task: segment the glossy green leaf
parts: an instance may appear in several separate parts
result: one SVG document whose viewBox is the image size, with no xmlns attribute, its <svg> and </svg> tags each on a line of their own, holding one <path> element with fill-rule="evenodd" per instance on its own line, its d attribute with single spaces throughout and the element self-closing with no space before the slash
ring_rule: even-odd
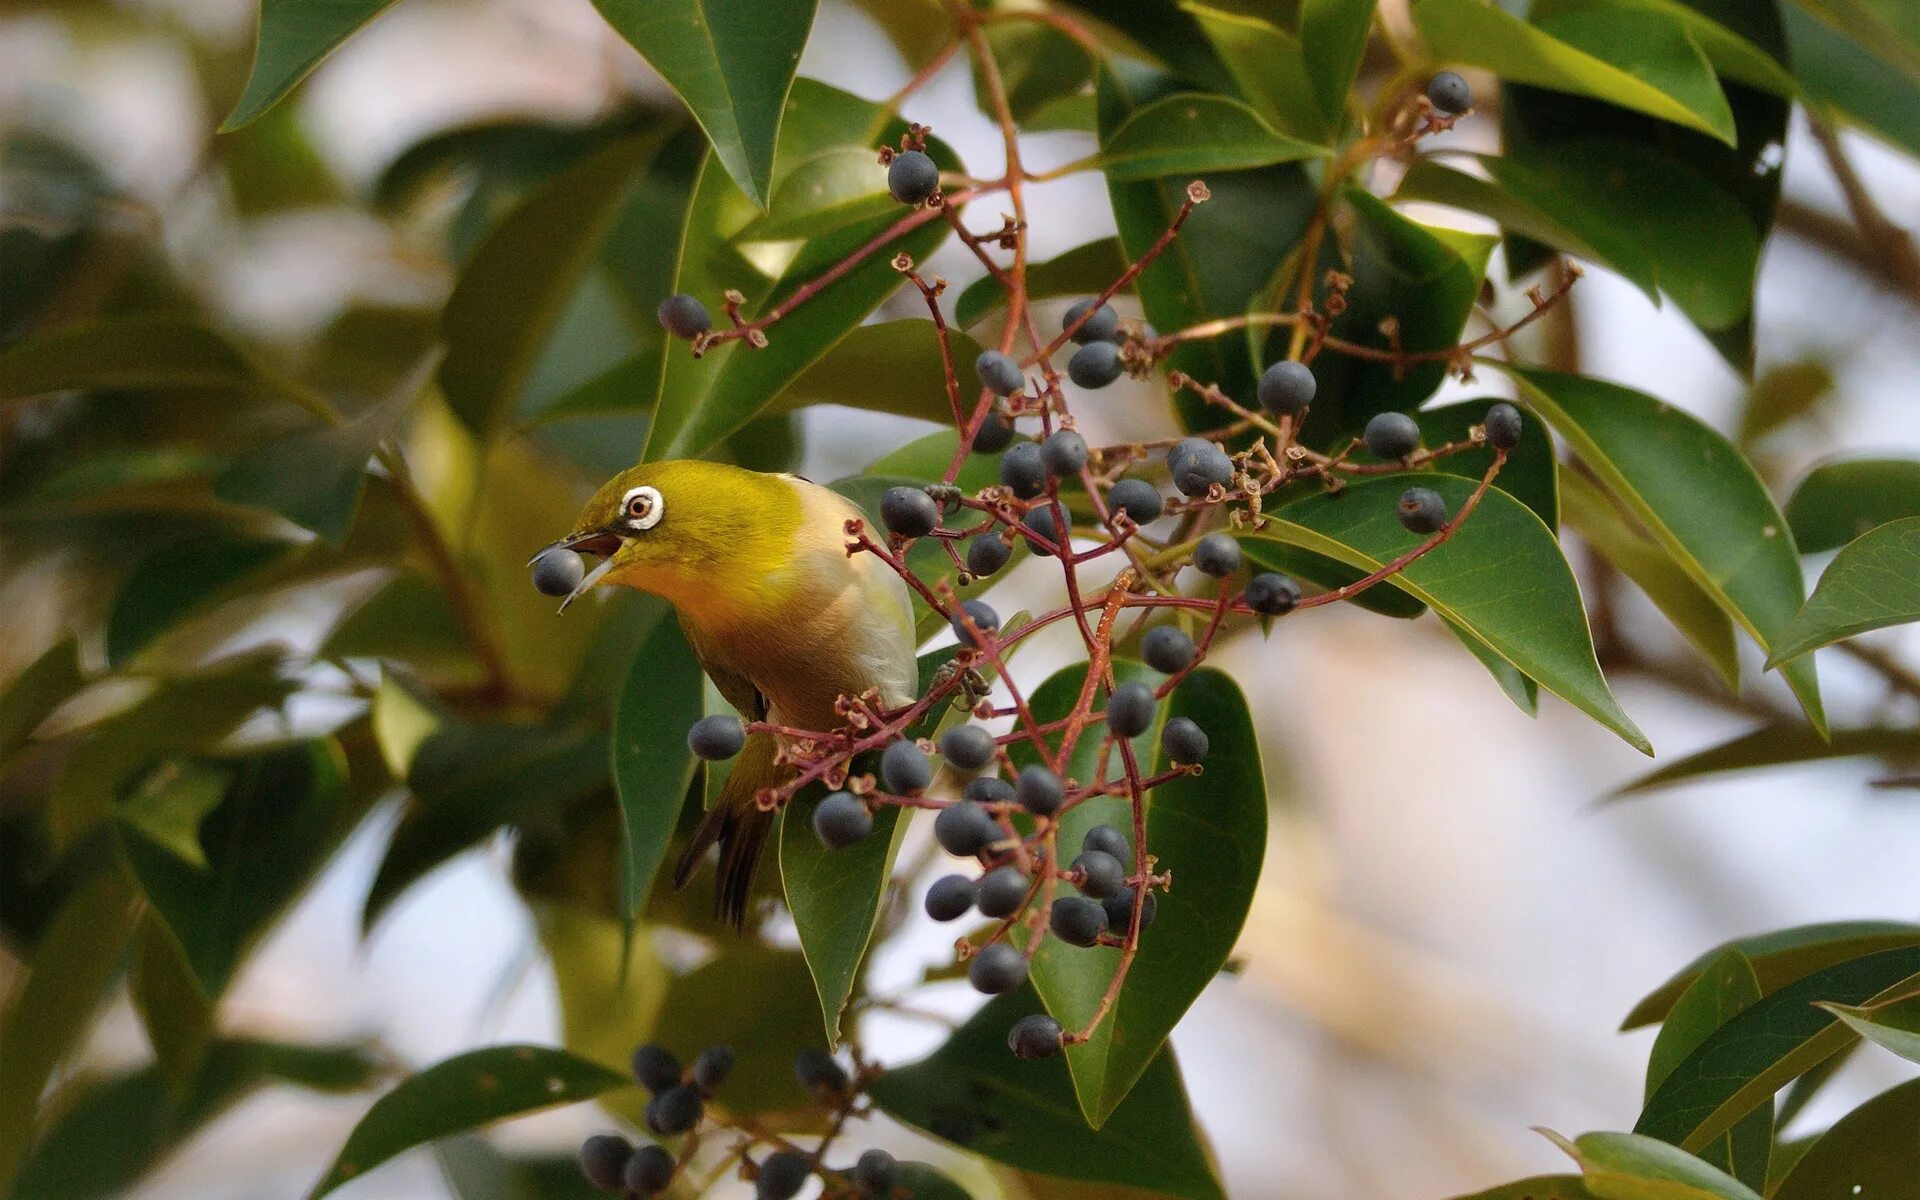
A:
<svg viewBox="0 0 1920 1200">
<path fill-rule="evenodd" d="M 793 1059 L 799 1051 L 823 1045 L 816 989 L 803 955 L 795 950 L 742 944 L 735 939 L 714 958 L 671 983 L 654 1036 L 687 1063 L 707 1045 L 733 1045 L 738 1059 L 721 1100 L 732 1111 L 745 1113 L 802 1111 L 811 1101 L 794 1074 Z"/>
<path fill-rule="evenodd" d="M 1920 461 L 1905 459 L 1857 459 L 1824 464 L 1807 475 L 1786 505 L 1785 514 L 1801 553 L 1812 554 L 1837 549 L 1881 525 L 1904 518 L 1920 516 Z"/>
<path fill-rule="evenodd" d="M 333 1164 L 309 1195 L 312 1200 L 363 1174 L 405 1150 L 497 1121 L 555 1105 L 580 1101 L 631 1084 L 624 1076 L 560 1050 L 536 1045 L 503 1045 L 476 1050 L 444 1060 L 406 1079 L 375 1102 L 357 1124 Z"/>
<path fill-rule="evenodd" d="M 1330 132 L 1338 132 L 1344 120 L 1350 92 L 1364 56 L 1377 0 L 1301 0 L 1299 22 L 1301 44 L 1314 97 Z"/>
<path fill-rule="evenodd" d="M 1560 472 L 1561 494 L 1565 502 L 1566 521 L 1599 555 L 1639 587 L 1705 660 L 1732 693 L 1738 691 L 1740 672 L 1732 620 L 1672 557 L 1632 525 L 1607 497 L 1579 471 L 1568 469 Z"/>
<path fill-rule="evenodd" d="M 1736 949 L 1727 949 L 1708 964 L 1668 1012 L 1649 1056 L 1645 1092 L 1649 1099 L 1662 1081 L 1711 1034 L 1739 1012 L 1762 998 L 1760 983 L 1749 961 Z M 1765 1188 L 1775 1131 L 1773 1108 L 1762 1105 L 1735 1125 L 1731 1131 L 1701 1151 L 1699 1157 L 1756 1190 Z"/>
<path fill-rule="evenodd" d="M 154 639 L 243 582 L 286 558 L 295 548 L 285 540 L 235 537 L 217 534 L 161 546 L 136 564 L 116 595 L 107 621 L 106 649 L 109 666 L 123 666 Z"/>
<path fill-rule="evenodd" d="M 330 0 L 324 4 L 306 0 L 261 0 L 255 57 L 245 91 L 220 127 L 222 132 L 234 131 L 258 118 L 282 98 L 336 48 L 391 6 L 395 0 Z"/>
<path fill-rule="evenodd" d="M 1772 1200 L 1844 1200 L 1854 1197 L 1900 1200 L 1913 1194 L 1915 1179 L 1914 1146 L 1920 1146 L 1920 1080 L 1909 1080 L 1859 1105 L 1814 1140 L 1770 1195 Z"/>
<path fill-rule="evenodd" d="M 594 0 L 601 14 L 648 62 L 682 98 L 707 135 L 722 166 L 755 205 L 765 208 L 772 192 L 776 147 L 789 91 L 815 15 L 816 0 Z"/>
<path fill-rule="evenodd" d="M 1748 26 L 1763 23 L 1772 26 L 1772 5 L 1741 5 L 1704 9 L 1692 7 L 1686 0 L 1550 0 L 1536 7 L 1535 12 L 1578 12 L 1594 23 L 1623 9 L 1642 10 L 1660 15 L 1681 25 L 1720 76 L 1791 100 L 1799 94 L 1799 85 L 1774 54 L 1737 30 L 1732 25 Z"/>
<path fill-rule="evenodd" d="M 1709 62 L 1681 24 L 1656 12 L 1620 10 L 1584 17 L 1571 13 L 1554 24 L 1552 32 L 1527 23 L 1482 0 L 1414 0 L 1413 16 L 1432 52 L 1439 58 L 1483 67 L 1508 80 L 1590 97 L 1704 132 L 1732 145 L 1734 138 L 1733 118 Z"/>
<path fill-rule="evenodd" d="M 1920 999 L 1910 995 L 1883 1004 L 1856 1006 L 1827 1002 L 1819 1006 L 1837 1017 L 1865 1039 L 1899 1056 L 1920 1063 Z"/>
<path fill-rule="evenodd" d="M 1175 94 L 1143 106 L 1103 138 L 1098 163 L 1110 181 L 1137 182 L 1172 175 L 1199 176 L 1297 161 L 1328 153 L 1325 149 L 1279 133 L 1266 125 L 1250 107 L 1227 98 L 1195 92 Z"/>
<path fill-rule="evenodd" d="M 1823 1001 L 1856 1006 L 1912 991 L 1920 968 L 1920 946 L 1880 951 L 1824 968 L 1767 995 L 1715 1031 L 1671 1071 L 1647 1103 L 1634 1131 L 1693 1151 L 1712 1142 L 1794 1078 L 1846 1045 L 1853 1035 L 1846 1025 L 1815 1005 Z"/>
<path fill-rule="evenodd" d="M 1180 1018 L 1227 961 L 1252 898 L 1265 848 L 1267 798 L 1258 745 L 1244 698 L 1228 676 L 1205 668 L 1193 673 L 1162 707 L 1159 721 L 1186 715 L 1208 732 L 1212 745 L 1204 775 L 1179 777 L 1152 790 L 1147 800 L 1147 839 L 1162 871 L 1171 870 L 1180 883 L 1160 896 L 1155 924 L 1144 933 L 1127 982 L 1113 1008 L 1088 1041 L 1067 1048 L 1066 1056 L 1082 1114 L 1098 1129 L 1114 1114 Z M 1031 978 L 1048 1011 L 1067 1029 L 1081 1029 L 1093 1018 L 1121 956 L 1115 947 L 1076 948 L 1048 937 L 1031 959 Z M 1060 818 L 1059 844 L 1074 848 L 1096 823 L 1131 828 L 1130 806 L 1122 796 L 1085 800 Z M 1070 710 L 1082 687 L 1084 666 L 1058 672 L 1032 694 L 1028 702 L 1041 722 L 1060 719 Z M 1167 769 L 1155 728 L 1135 739 L 1140 770 L 1148 776 Z M 1093 780 L 1100 739 L 1083 737 L 1065 774 L 1085 782 Z M 1141 663 L 1115 661 L 1115 682 L 1155 678 Z M 1122 770 L 1116 757 L 1107 768 L 1115 776 Z"/>
<path fill-rule="evenodd" d="M 1763 995 L 1771 993 L 1818 970 L 1882 950 L 1920 945 L 1920 925 L 1883 921 L 1825 922 L 1793 927 L 1728 942 L 1704 954 L 1634 1006 L 1620 1027 L 1625 1031 L 1664 1020 L 1677 1001 L 1721 954 L 1738 951 L 1754 972 Z"/>
<path fill-rule="evenodd" d="M 787 905 L 794 918 L 819 998 L 829 1048 L 839 1044 L 843 1016 L 871 938 L 895 858 L 907 826 L 898 807 L 884 807 L 874 814 L 873 830 L 860 844 L 835 850 L 828 850 L 813 833 L 811 817 L 820 797 L 798 799 L 782 814 L 778 843 L 780 875 Z"/>
<path fill-rule="evenodd" d="M 1591 716 L 1642 751 L 1651 753 L 1646 738 L 1618 706 L 1598 667 L 1576 581 L 1555 540 L 1533 512 L 1497 488 L 1491 488 L 1453 537 L 1394 577 L 1396 584 L 1475 636 L 1527 676 Z M 1406 482 L 1390 476 L 1354 483 L 1335 496 L 1313 495 L 1274 512 L 1264 536 L 1301 546 L 1371 572 L 1419 544 L 1420 539 L 1400 526 L 1394 506 Z M 1457 513 L 1475 486 L 1462 478 L 1436 474 L 1427 481 Z M 1516 606 L 1512 597 L 1524 591 L 1530 602 Z"/>
<path fill-rule="evenodd" d="M 1035 301 L 1071 295 L 1097 295 L 1121 276 L 1127 266 L 1117 239 L 1104 238 L 1077 246 L 1050 259 L 1029 264 L 1027 272 L 1028 298 Z M 1005 288 L 989 274 L 966 286 L 956 303 L 954 324 L 962 328 L 971 328 L 1005 306 Z M 956 357 L 963 384 L 972 382 L 971 361 Z M 963 394 L 977 396 L 977 389 L 963 389 Z"/>
<path fill-rule="evenodd" d="M 1794 725 L 1764 726 L 1723 743 L 1672 762 L 1618 788 L 1613 796 L 1623 797 L 1709 775 L 1798 763 L 1867 756 L 1898 762 L 1920 756 L 1920 730 L 1893 728 L 1871 728 L 1831 730 L 1826 738 L 1809 727 Z"/>
<path fill-rule="evenodd" d="M 814 237 L 883 217 L 897 217 L 903 209 L 887 190 L 887 168 L 879 163 L 876 149 L 866 146 L 848 145 L 829 148 L 794 165 L 781 182 L 764 217 L 751 222 L 739 236 L 740 241 L 769 241 Z"/>
<path fill-rule="evenodd" d="M 1477 636 L 1458 624 L 1442 619 L 1446 627 L 1488 670 L 1501 690 L 1528 717 L 1538 717 L 1538 683 L 1527 676 Z"/>
<path fill-rule="evenodd" d="M 1316 94 L 1299 34 L 1247 10 L 1189 1 L 1181 5 L 1203 31 L 1249 105 L 1269 127 L 1304 140 L 1325 142 L 1336 132 L 1341 109 L 1324 110 Z"/>
<path fill-rule="evenodd" d="M 1593 379 L 1526 368 L 1509 368 L 1528 404 L 1560 432 L 1616 499 L 1620 500 L 1699 585 L 1765 649 L 1771 650 L 1800 606 L 1805 587 L 1791 532 L 1750 464 L 1725 439 L 1696 418 L 1642 392 Z M 1826 721 L 1813 664 L 1809 659 L 1782 670 L 1816 729 L 1825 733 Z"/>
<path fill-rule="evenodd" d="M 0 691 L 0 764 L 26 744 L 37 727 L 86 683 L 79 662 L 77 640 L 69 636 L 46 650 Z"/>
<path fill-rule="evenodd" d="M 421 381 L 415 378 L 391 399 L 338 426 L 299 431 L 254 448 L 233 461 L 214 481 L 214 493 L 228 502 L 272 511 L 338 545 L 345 539 L 365 489 L 369 459 L 403 413 Z"/>
<path fill-rule="evenodd" d="M 885 1072 L 871 1087 L 876 1104 L 896 1119 L 992 1161 L 1039 1174 L 1199 1200 L 1218 1200 L 1224 1193 L 1194 1123 L 1172 1049 L 1161 1048 L 1135 1087 L 1099 1130 L 1088 1129 L 1076 1109 L 1074 1088 L 1061 1058 L 1022 1062 L 1007 1051 L 1006 1033 L 1015 1021 L 1039 1007 L 1030 988 L 990 1000 L 927 1059 Z"/>
<path fill-rule="evenodd" d="M 1598 1200 L 1596 1194 L 1588 1190 L 1582 1178 L 1574 1174 L 1531 1177 L 1459 1197 L 1454 1200 Z"/>
<path fill-rule="evenodd" d="M 1775 668 L 1815 649 L 1874 630 L 1920 620 L 1920 515 L 1879 526 L 1843 548 L 1823 573 L 1810 598 L 1780 636 L 1767 665 Z"/>
<path fill-rule="evenodd" d="M 931 321 L 911 318 L 865 325 L 855 329 L 784 388 L 766 412 L 782 413 L 821 403 L 925 419 L 951 428 L 953 420 L 936 330 Z M 964 411 L 970 414 L 980 392 L 972 364 L 982 348 L 963 331 L 948 329 L 948 339 Z"/>
<path fill-rule="evenodd" d="M 702 717 L 702 671 L 676 620 L 660 620 L 634 657 L 616 707 L 611 742 L 613 778 L 621 812 L 620 912 L 630 919 L 644 903 L 666 854 L 697 762 L 687 744 L 687 731 Z"/>
<path fill-rule="evenodd" d="M 1604 1200 L 1761 1200 L 1757 1192 L 1708 1163 L 1672 1145 L 1637 1134 L 1605 1132 L 1585 1134 L 1570 1142 L 1551 1133 L 1547 1134 L 1581 1166 L 1586 1188 Z"/>
<path fill-rule="evenodd" d="M 203 324 L 174 315 L 140 315 L 65 326 L 18 342 L 0 354 L 0 404 L 61 391 L 169 388 L 203 388 L 236 391 L 263 391 L 260 379 L 249 361 L 226 339 Z"/>
</svg>

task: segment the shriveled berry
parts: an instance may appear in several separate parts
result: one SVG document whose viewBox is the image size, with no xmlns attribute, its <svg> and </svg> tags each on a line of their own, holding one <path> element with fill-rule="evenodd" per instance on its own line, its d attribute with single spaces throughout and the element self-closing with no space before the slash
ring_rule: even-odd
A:
<svg viewBox="0 0 1920 1200">
<path fill-rule="evenodd" d="M 944 922 L 957 919 L 971 909 L 975 903 L 976 889 L 974 881 L 962 875 L 952 874 L 936 880 L 929 888 L 924 899 L 924 909 L 933 920 Z"/>
<path fill-rule="evenodd" d="M 1471 88 L 1465 79 L 1456 72 L 1442 71 L 1431 77 L 1426 91 L 1427 97 L 1436 109 L 1449 114 L 1456 115 L 1467 112 L 1472 106 Z"/>
<path fill-rule="evenodd" d="M 661 1092 L 680 1084 L 682 1077 L 682 1066 L 671 1052 L 656 1044 L 644 1044 L 637 1048 L 631 1056 L 631 1071 L 634 1078 L 650 1092 Z"/>
<path fill-rule="evenodd" d="M 825 1090 L 839 1092 L 845 1090 L 849 1082 L 846 1071 L 826 1049 L 814 1047 L 797 1052 L 794 1061 L 795 1074 L 801 1085 L 811 1091 Z"/>
<path fill-rule="evenodd" d="M 1005 565 L 1012 553 L 1012 547 L 996 534 L 989 532 L 980 534 L 970 540 L 965 558 L 968 572 L 975 577 L 986 577 L 995 573 Z"/>
<path fill-rule="evenodd" d="M 1161 516 L 1164 510 L 1164 500 L 1159 491 L 1144 479 L 1124 478 L 1115 483 L 1108 494 L 1107 500 L 1110 510 L 1125 513 L 1137 525 L 1145 525 Z"/>
<path fill-rule="evenodd" d="M 1132 862 L 1132 851 L 1126 836 L 1110 825 L 1098 825 L 1089 829 L 1083 837 L 1081 851 L 1098 851 L 1106 853 L 1124 863 Z"/>
<path fill-rule="evenodd" d="M 1422 487 L 1412 487 L 1403 492 L 1396 506 L 1398 518 L 1403 526 L 1413 533 L 1424 535 L 1435 533 L 1445 525 L 1448 518 L 1447 505 L 1443 498 L 1433 490 Z"/>
<path fill-rule="evenodd" d="M 1119 891 L 1103 900 L 1102 905 L 1107 914 L 1109 929 L 1117 933 L 1122 933 L 1130 928 L 1136 892 L 1130 887 L 1122 887 Z M 1151 924 L 1157 911 L 1157 898 L 1151 890 L 1145 894 L 1140 917 L 1140 926 L 1143 930 Z"/>
<path fill-rule="evenodd" d="M 1019 986 L 1027 978 L 1027 962 L 1024 956 L 1013 947 L 1004 943 L 995 943 L 982 949 L 970 962 L 968 972 L 969 982 L 976 990 L 988 995 L 998 995 Z"/>
<path fill-rule="evenodd" d="M 1106 913 L 1098 901 L 1084 897 L 1068 896 L 1055 899 L 1050 916 L 1050 928 L 1053 934 L 1069 945 L 1087 947 L 1094 945 L 1106 928 Z"/>
<path fill-rule="evenodd" d="M 677 1169 L 676 1158 L 656 1143 L 639 1147 L 628 1160 L 623 1175 L 624 1188 L 631 1195 L 639 1197 L 653 1196 L 665 1191 L 671 1183 Z"/>
<path fill-rule="evenodd" d="M 1015 786 L 1016 798 L 1023 808 L 1037 816 L 1049 816 L 1058 811 L 1064 799 L 1064 790 L 1060 777 L 1052 770 L 1042 765 L 1035 764 L 1022 768 Z"/>
<path fill-rule="evenodd" d="M 950 623 L 961 646 L 977 647 L 976 635 L 967 628 L 967 621 L 961 619 L 961 612 L 982 635 L 999 629 L 1000 619 L 997 613 L 990 605 L 980 600 L 965 600 L 959 606 L 960 612 L 955 614 Z"/>
<path fill-rule="evenodd" d="M 863 1195 L 871 1197 L 883 1197 L 892 1191 L 897 1177 L 897 1163 L 893 1155 L 882 1149 L 874 1148 L 863 1152 L 857 1161 L 852 1173 L 855 1186 Z"/>
<path fill-rule="evenodd" d="M 1274 572 L 1263 572 L 1250 579 L 1244 594 L 1245 603 L 1256 612 L 1266 615 L 1281 615 L 1291 611 L 1300 602 L 1302 591 L 1299 584 L 1289 577 Z"/>
<path fill-rule="evenodd" d="M 932 780 L 932 766 L 925 752 L 912 739 L 901 739 L 890 744 L 883 753 L 880 772 L 883 783 L 890 792 L 904 795 L 916 793 L 926 788 Z"/>
<path fill-rule="evenodd" d="M 961 857 L 972 857 L 1003 837 L 1003 832 L 999 824 L 988 811 L 977 804 L 963 801 L 943 808 L 936 817 L 934 827 L 936 841 L 949 853 Z"/>
<path fill-rule="evenodd" d="M 1262 374 L 1257 384 L 1256 395 L 1261 406 L 1274 415 L 1297 415 L 1307 409 L 1314 399 L 1317 388 L 1316 378 L 1305 364 L 1290 360 L 1281 360 L 1270 365 Z"/>
<path fill-rule="evenodd" d="M 917 205 L 924 203 L 939 187 L 939 168 L 929 156 L 920 151 L 908 150 L 896 154 L 888 165 L 887 178 L 889 192 L 902 204 Z"/>
<path fill-rule="evenodd" d="M 924 489 L 904 485 L 889 488 L 883 495 L 881 505 L 882 521 L 890 532 L 908 538 L 924 537 L 931 533 L 937 524 L 939 515 L 938 505 Z"/>
<path fill-rule="evenodd" d="M 704 1113 L 704 1104 L 698 1092 L 691 1086 L 679 1085 L 658 1093 L 647 1104 L 644 1115 L 647 1127 L 657 1134 L 668 1136 L 686 1133 L 698 1124 Z"/>
<path fill-rule="evenodd" d="M 1108 701 L 1106 716 L 1109 729 L 1118 736 L 1130 738 L 1145 732 L 1152 724 L 1157 706 L 1153 690 L 1141 682 L 1128 682 L 1115 689 Z"/>
<path fill-rule="evenodd" d="M 1025 385 L 1024 375 L 1016 361 L 1009 356 L 996 350 L 986 350 L 977 356 L 975 363 L 976 373 L 982 385 L 998 395 L 1007 396 L 1022 391 Z"/>
<path fill-rule="evenodd" d="M 815 809 L 812 816 L 812 825 L 818 839 L 829 849 L 840 849 L 865 839 L 873 830 L 873 816 L 859 797 L 840 790 L 829 795 Z"/>
<path fill-rule="evenodd" d="M 1223 532 L 1216 532 L 1206 536 L 1196 545 L 1192 555 L 1192 565 L 1202 573 L 1219 579 L 1233 574 L 1241 565 L 1242 553 L 1239 541 L 1230 534 Z"/>
<path fill-rule="evenodd" d="M 1156 670 L 1166 674 L 1173 674 L 1186 667 L 1196 655 L 1197 648 L 1192 638 L 1176 626 L 1162 625 L 1149 630 L 1142 638 L 1141 651 L 1143 660 Z"/>
<path fill-rule="evenodd" d="M 793 1150 L 781 1150 L 771 1154 L 761 1161 L 754 1182 L 756 1200 L 789 1200 L 803 1188 L 812 1172 L 812 1158 L 805 1153 Z"/>
<path fill-rule="evenodd" d="M 1022 499 L 1031 499 L 1041 494 L 1045 486 L 1046 472 L 1039 443 L 1023 442 L 1008 449 L 1000 463 L 1000 478 L 1002 483 Z"/>
<path fill-rule="evenodd" d="M 954 768 L 965 771 L 975 771 L 984 768 L 994 760 L 997 745 L 993 735 L 979 725 L 962 725 L 947 731 L 940 739 L 939 746 L 942 755 Z"/>
<path fill-rule="evenodd" d="M 1175 446 L 1176 450 L 1190 442 L 1201 442 L 1177 457 L 1170 453 L 1168 461 L 1176 488 L 1193 499 L 1206 496 L 1214 484 L 1227 485 L 1232 480 L 1233 466 L 1230 456 L 1216 444 L 1202 439 L 1190 439 Z"/>
<path fill-rule="evenodd" d="M 1012 420 L 997 411 L 988 413 L 976 431 L 970 449 L 974 453 L 993 454 L 1004 450 L 1011 442 L 1015 432 Z"/>
<path fill-rule="evenodd" d="M 715 714 L 701 718 L 688 730 L 688 747 L 696 756 L 709 761 L 718 761 L 733 758 L 744 747 L 745 732 L 738 718 L 729 714 Z"/>
<path fill-rule="evenodd" d="M 1510 451 L 1518 445 L 1522 431 L 1522 416 L 1514 405 L 1502 402 L 1489 407 L 1483 423 L 1487 442 L 1497 449 Z"/>
<path fill-rule="evenodd" d="M 584 578 L 585 566 L 579 554 L 567 549 L 554 549 L 539 555 L 532 563 L 532 582 L 536 590 L 547 596 L 562 597 L 571 594 Z"/>
<path fill-rule="evenodd" d="M 1119 316 L 1109 305 L 1102 305 L 1094 310 L 1095 298 L 1090 297 L 1077 302 L 1068 309 L 1063 318 L 1062 327 L 1063 331 L 1071 327 L 1087 313 L 1093 313 L 1070 337 L 1073 342 L 1083 345 L 1098 342 L 1115 342 L 1119 336 Z"/>
<path fill-rule="evenodd" d="M 686 339 L 691 339 L 711 330 L 711 319 L 703 303 L 695 297 L 684 293 L 670 296 L 661 302 L 656 311 L 656 317 L 661 326 L 674 336 Z"/>
<path fill-rule="evenodd" d="M 1077 432 L 1070 430 L 1059 430 L 1047 437 L 1041 444 L 1043 464 L 1048 472 L 1058 478 L 1076 476 L 1088 462 L 1089 450 L 1084 438 Z"/>
<path fill-rule="evenodd" d="M 1067 373 L 1070 380 L 1078 386 L 1091 389 L 1104 388 L 1119 378 L 1124 370 L 1118 347 L 1111 342 L 1095 341 L 1081 346 L 1068 360 Z"/>
<path fill-rule="evenodd" d="M 722 1086 L 732 1071 L 735 1061 L 735 1054 L 731 1047 L 726 1045 L 716 1045 L 705 1048 L 697 1055 L 691 1068 L 691 1077 L 695 1086 L 705 1095 L 712 1095 Z"/>
<path fill-rule="evenodd" d="M 1061 1050 L 1062 1027 L 1051 1016 L 1041 1013 L 1023 1017 L 1011 1027 L 1008 1037 L 1008 1048 L 1019 1058 L 1027 1060 L 1045 1059 L 1057 1053 Z"/>
<path fill-rule="evenodd" d="M 1030 509 L 1023 518 L 1024 527 L 1031 532 L 1025 537 L 1030 550 L 1037 555 L 1052 557 L 1056 551 L 1050 547 L 1061 546 L 1061 535 L 1051 505 Z"/>
<path fill-rule="evenodd" d="M 976 902 L 982 914 L 995 919 L 1008 917 L 1020 909 L 1026 898 L 1029 888 L 1029 880 L 1014 866 L 1003 866 L 986 873 L 980 879 L 975 890 Z"/>
<path fill-rule="evenodd" d="M 1177 717 L 1168 721 L 1162 731 L 1161 745 L 1172 762 L 1183 765 L 1199 763 L 1205 759 L 1210 745 L 1209 738 L 1200 726 L 1189 718 Z"/>
<path fill-rule="evenodd" d="M 583 1175 L 594 1188 L 607 1191 L 618 1191 L 624 1186 L 624 1172 L 634 1149 L 624 1137 L 608 1134 L 596 1134 L 585 1139 L 579 1150 L 579 1162 Z"/>
<path fill-rule="evenodd" d="M 1085 851 L 1075 859 L 1072 865 L 1074 869 L 1084 872 L 1084 878 L 1077 886 L 1083 895 L 1096 899 L 1104 899 L 1113 895 L 1125 886 L 1125 869 L 1118 859 L 1102 851 Z"/>
<path fill-rule="evenodd" d="M 1015 791 L 1012 784 L 996 776 L 988 775 L 967 782 L 962 793 L 965 800 L 979 804 L 1012 801 L 1015 797 Z"/>
<path fill-rule="evenodd" d="M 1405 458 L 1419 448 L 1420 430 L 1413 418 L 1404 413 L 1385 412 L 1377 414 L 1369 420 L 1363 432 L 1363 440 L 1368 450 L 1380 459 L 1395 460 Z"/>
</svg>

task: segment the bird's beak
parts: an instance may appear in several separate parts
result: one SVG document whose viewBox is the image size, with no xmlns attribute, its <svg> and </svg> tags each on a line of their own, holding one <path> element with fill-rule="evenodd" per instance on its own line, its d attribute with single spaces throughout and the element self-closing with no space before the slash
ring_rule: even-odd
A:
<svg viewBox="0 0 1920 1200">
<path fill-rule="evenodd" d="M 574 601 L 597 585 L 611 569 L 614 555 L 625 541 L 620 535 L 606 530 L 575 533 L 544 548 L 529 563 L 552 551 L 563 549 L 582 554 L 601 556 L 601 561 L 584 575 L 580 583 L 562 600 L 558 611 L 563 613 Z"/>
</svg>

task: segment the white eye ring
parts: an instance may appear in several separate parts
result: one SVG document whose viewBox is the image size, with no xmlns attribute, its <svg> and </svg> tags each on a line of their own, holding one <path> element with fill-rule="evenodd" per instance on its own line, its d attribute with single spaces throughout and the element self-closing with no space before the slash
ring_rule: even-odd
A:
<svg viewBox="0 0 1920 1200">
<path fill-rule="evenodd" d="M 650 486 L 641 486 L 628 491 L 623 498 L 621 508 L 623 518 L 628 525 L 643 531 L 652 529 L 664 516 L 664 501 L 657 489 Z"/>
</svg>

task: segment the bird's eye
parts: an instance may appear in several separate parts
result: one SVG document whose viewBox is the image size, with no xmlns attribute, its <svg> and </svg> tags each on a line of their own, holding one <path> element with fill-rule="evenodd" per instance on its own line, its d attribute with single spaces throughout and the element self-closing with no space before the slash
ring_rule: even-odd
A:
<svg viewBox="0 0 1920 1200">
<path fill-rule="evenodd" d="M 629 517 L 637 520 L 645 518 L 651 510 L 652 502 L 649 496 L 643 494 L 635 496 L 628 501 L 627 508 L 627 513 Z"/>
<path fill-rule="evenodd" d="M 622 513 L 628 524 L 641 530 L 651 529 L 659 521 L 663 511 L 663 501 L 657 490 L 651 487 L 638 487 L 627 493 L 622 502 Z"/>
</svg>

